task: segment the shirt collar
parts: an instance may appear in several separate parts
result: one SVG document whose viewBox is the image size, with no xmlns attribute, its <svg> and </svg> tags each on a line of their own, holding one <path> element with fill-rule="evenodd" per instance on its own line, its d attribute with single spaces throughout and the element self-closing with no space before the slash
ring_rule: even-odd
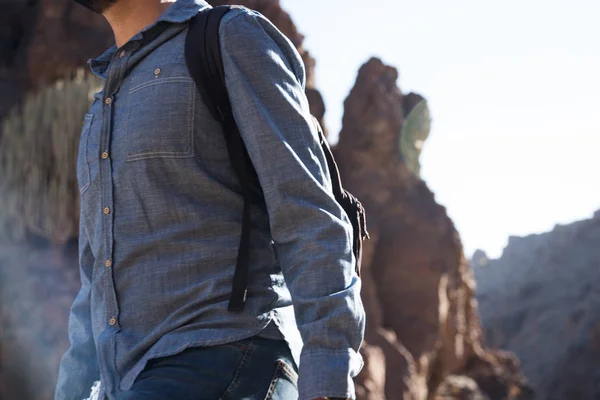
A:
<svg viewBox="0 0 600 400">
<path fill-rule="evenodd" d="M 199 12 L 211 6 L 205 0 L 177 0 L 153 23 L 145 27 L 128 41 L 124 46 L 131 42 L 142 40 L 149 30 L 161 22 L 178 23 L 183 23 L 189 20 Z M 92 58 L 88 60 L 90 68 L 94 74 L 105 79 L 106 70 L 114 55 L 119 49 L 114 44 L 102 54 L 96 58 Z"/>
<path fill-rule="evenodd" d="M 185 22 L 197 14 L 198 12 L 210 7 L 206 1 L 202 0 L 178 0 L 168 8 L 158 19 L 155 23 L 143 29 L 142 33 L 157 23 L 163 21 L 174 23 L 181 23 Z"/>
</svg>

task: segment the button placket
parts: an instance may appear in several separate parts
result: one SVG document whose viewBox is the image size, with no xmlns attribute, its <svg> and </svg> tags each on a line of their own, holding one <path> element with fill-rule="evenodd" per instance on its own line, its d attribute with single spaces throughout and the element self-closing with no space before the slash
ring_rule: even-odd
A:
<svg viewBox="0 0 600 400">
<path fill-rule="evenodd" d="M 130 50 L 125 52 L 119 51 L 107 71 L 107 77 L 105 81 L 104 92 L 106 97 L 101 100 L 102 116 L 102 128 L 100 134 L 100 154 L 99 171 L 100 175 L 98 180 L 100 188 L 98 195 L 100 224 L 102 224 L 102 241 L 104 245 L 100 260 L 104 259 L 104 269 L 100 274 L 103 282 L 105 299 L 104 322 L 111 335 L 116 335 L 121 328 L 118 319 L 120 314 L 115 282 L 113 277 L 114 263 L 113 257 L 114 235 L 114 220 L 112 216 L 116 206 L 113 194 L 114 184 L 113 167 L 118 167 L 120 159 L 113 157 L 111 146 L 111 137 L 114 133 L 114 118 L 115 108 L 122 103 L 115 103 L 118 90 L 124 77 Z M 114 348 L 106 348 L 104 354 L 106 367 L 111 374 L 116 369 Z M 123 95 L 123 103 L 126 104 L 126 95 Z"/>
</svg>

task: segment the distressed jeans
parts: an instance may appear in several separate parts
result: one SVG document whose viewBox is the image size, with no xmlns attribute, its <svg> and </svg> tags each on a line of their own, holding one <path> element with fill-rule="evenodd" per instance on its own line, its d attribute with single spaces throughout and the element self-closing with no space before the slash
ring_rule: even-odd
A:
<svg viewBox="0 0 600 400">
<path fill-rule="evenodd" d="M 259 400 L 298 400 L 297 369 L 286 342 L 255 337 L 240 341 L 220 346 L 190 348 L 173 356 L 150 360 L 129 391 L 125 392 L 118 396 L 117 400 Z"/>
</svg>

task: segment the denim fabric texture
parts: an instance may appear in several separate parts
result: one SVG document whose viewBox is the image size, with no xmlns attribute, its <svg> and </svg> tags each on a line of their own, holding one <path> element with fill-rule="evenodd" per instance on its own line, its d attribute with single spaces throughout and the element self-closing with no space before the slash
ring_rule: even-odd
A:
<svg viewBox="0 0 600 400">
<path fill-rule="evenodd" d="M 207 347 L 194 347 L 172 356 L 151 360 L 139 376 L 130 390 L 119 395 L 116 400 L 165 400 L 169 399 L 184 400 L 286 400 L 298 398 L 297 380 L 298 376 L 296 367 L 286 342 L 257 338 L 251 338 L 229 344 Z"/>
<path fill-rule="evenodd" d="M 240 236 L 243 204 L 241 189 L 227 154 L 223 130 L 204 105 L 184 62 L 184 45 L 189 19 L 209 5 L 202 0 L 178 0 L 157 20 L 117 49 L 115 45 L 89 63 L 92 71 L 104 79 L 104 89 L 98 93 L 83 120 L 76 173 L 81 197 L 79 251 L 81 288 L 73 303 L 69 323 L 70 346 L 61 362 L 55 400 L 80 400 L 86 398 L 93 383 L 100 379 L 100 398 L 115 399 L 131 386 L 150 360 L 180 353 L 189 348 L 221 345 L 256 336 L 285 338 L 299 371 L 299 399 L 320 397 L 355 397 L 353 380 L 364 364 L 358 351 L 363 339 L 365 318 L 352 250 L 352 231 L 349 220 L 332 195 L 331 181 L 304 93 L 305 71 L 300 55 L 290 41 L 260 13 L 239 7 L 225 15 L 219 31 L 227 85 L 235 118 L 264 191 L 265 203 L 253 207 L 248 301 L 243 312 L 234 313 L 227 310 Z"/>
</svg>

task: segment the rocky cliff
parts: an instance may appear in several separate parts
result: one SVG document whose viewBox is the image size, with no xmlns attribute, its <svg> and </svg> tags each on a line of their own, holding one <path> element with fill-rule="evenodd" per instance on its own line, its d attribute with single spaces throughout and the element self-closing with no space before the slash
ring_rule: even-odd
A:
<svg viewBox="0 0 600 400">
<path fill-rule="evenodd" d="M 411 158 L 414 168 L 410 169 L 401 150 L 408 143 L 418 149 L 428 134 L 428 115 L 417 124 L 416 133 L 401 137 L 410 111 L 425 109 L 422 96 L 414 94 L 404 95 L 396 85 L 397 71 L 373 58 L 360 69 L 355 86 L 347 99 L 340 141 L 335 151 L 346 186 L 365 203 L 372 239 L 366 243 L 363 299 L 368 312 L 366 343 L 362 351 L 366 361 L 365 369 L 356 381 L 359 399 L 400 399 L 413 400 L 446 399 L 528 399 L 531 394 L 519 369 L 517 359 L 509 353 L 490 351 L 484 347 L 474 294 L 475 288 L 472 272 L 464 257 L 459 237 L 444 208 L 437 204 L 432 193 L 418 177 L 418 160 Z M 66 323 L 70 303 L 78 287 L 77 276 L 76 243 L 72 241 L 60 246 L 44 243 L 23 243 L 0 246 L 1 313 L 0 399 L 47 399 L 51 396 L 57 362 L 66 346 Z M 110 42 L 110 35 L 104 22 L 82 9 L 71 6 L 70 0 L 0 0 L 12 17 L 10 26 L 0 31 L 0 51 L 13 57 L 0 69 L 0 84 L 13 89 L 1 92 L 4 108 L 19 101 L 25 91 L 36 89 L 63 76 L 66 71 L 84 64 L 86 58 L 99 54 Z M 239 2 L 262 12 L 284 31 L 298 47 L 308 68 L 308 94 L 313 113 L 322 119 L 325 111 L 321 96 L 314 86 L 314 61 L 302 46 L 302 39 L 288 14 L 281 9 L 277 0 L 248 0 Z M 35 193 L 43 201 L 47 201 L 47 193 Z"/>
<path fill-rule="evenodd" d="M 518 370 L 517 361 L 509 354 L 489 351 L 484 348 L 474 295 L 475 287 L 471 269 L 465 259 L 459 236 L 443 207 L 436 203 L 433 194 L 403 160 L 399 146 L 406 118 L 424 99 L 415 93 L 404 95 L 397 86 L 398 71 L 373 58 L 360 69 L 356 84 L 346 100 L 343 127 L 335 153 L 345 185 L 364 202 L 372 239 L 366 242 L 364 259 L 363 298 L 369 316 L 364 353 L 368 366 L 359 378 L 359 392 L 362 399 L 397 399 L 460 398 L 474 398 L 478 396 L 491 399 L 528 398 L 531 394 Z M 384 364 L 385 376 L 379 376 Z"/>
<path fill-rule="evenodd" d="M 4 117 L 12 107 L 22 99 L 24 93 L 37 90 L 63 77 L 66 72 L 85 65 L 88 58 L 98 55 L 111 45 L 113 41 L 109 26 L 103 18 L 88 11 L 69 0 L 0 0 L 0 76 L 0 120 Z"/>
<path fill-rule="evenodd" d="M 600 210 L 590 219 L 555 227 L 551 232 L 523 237 L 511 237 L 500 259 L 490 260 L 475 267 L 475 275 L 478 285 L 478 299 L 487 342 L 490 346 L 505 348 L 516 353 L 539 398 L 545 400 L 600 399 L 600 300 Z"/>
</svg>

